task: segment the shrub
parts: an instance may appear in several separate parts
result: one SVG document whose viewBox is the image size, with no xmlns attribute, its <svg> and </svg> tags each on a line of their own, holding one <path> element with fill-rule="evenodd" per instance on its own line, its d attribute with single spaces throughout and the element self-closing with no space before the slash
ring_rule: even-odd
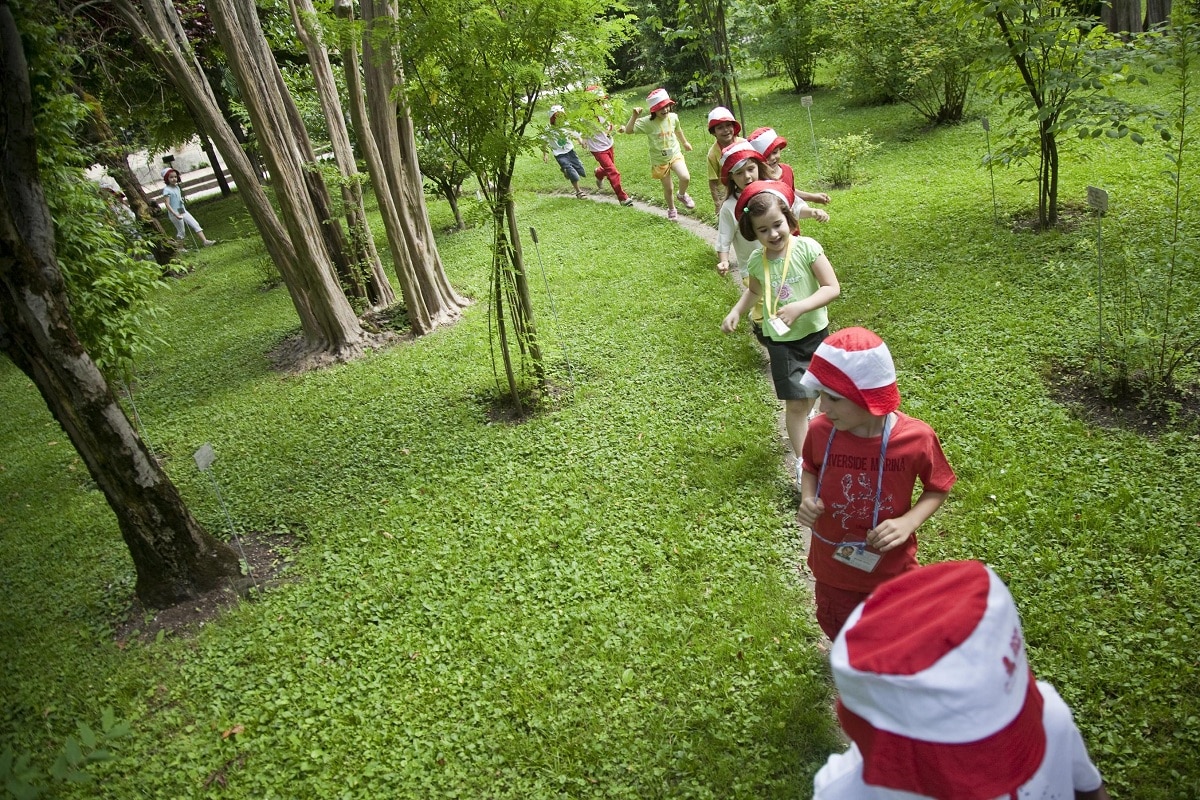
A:
<svg viewBox="0 0 1200 800">
<path fill-rule="evenodd" d="M 862 160 L 873 154 L 880 146 L 872 141 L 870 132 L 865 131 L 861 134 L 848 134 L 837 139 L 820 139 L 821 164 L 824 172 L 823 178 L 825 182 L 834 187 L 846 187 L 852 185 L 861 174 L 860 167 Z"/>
</svg>

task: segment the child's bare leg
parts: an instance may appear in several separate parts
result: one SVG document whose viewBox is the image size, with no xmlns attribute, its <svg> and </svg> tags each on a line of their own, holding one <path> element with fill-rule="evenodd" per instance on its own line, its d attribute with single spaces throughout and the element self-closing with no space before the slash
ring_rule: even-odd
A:
<svg viewBox="0 0 1200 800">
<path fill-rule="evenodd" d="M 793 453 L 797 458 L 801 455 L 804 440 L 807 434 L 809 425 L 808 416 L 816 401 L 816 398 L 808 398 L 804 399 L 785 400 L 785 427 Z"/>
<path fill-rule="evenodd" d="M 661 180 L 663 188 L 665 201 L 668 209 L 673 211 L 676 207 L 675 202 L 675 196 L 673 190 L 673 178 L 672 173 L 669 169 L 663 176 Z"/>
<path fill-rule="evenodd" d="M 672 164 L 672 169 L 679 179 L 679 194 L 687 194 L 688 187 L 690 183 L 690 174 L 686 164 L 681 158 Z"/>
</svg>

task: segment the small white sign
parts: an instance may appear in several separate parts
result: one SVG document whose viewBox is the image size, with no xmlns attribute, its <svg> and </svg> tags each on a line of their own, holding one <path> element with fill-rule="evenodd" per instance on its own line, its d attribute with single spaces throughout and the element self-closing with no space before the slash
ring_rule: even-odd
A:
<svg viewBox="0 0 1200 800">
<path fill-rule="evenodd" d="M 1107 191 L 1096 187 L 1089 186 L 1087 189 L 1088 204 L 1102 215 L 1106 213 L 1108 209 L 1108 195 Z"/>
<path fill-rule="evenodd" d="M 803 96 L 800 100 L 802 106 L 807 108 L 812 106 L 813 102 L 812 96 Z"/>
<path fill-rule="evenodd" d="M 985 132 L 990 132 L 990 123 L 989 118 L 985 116 L 981 119 L 982 126 Z"/>
<path fill-rule="evenodd" d="M 197 466 L 200 471 L 207 471 L 211 466 L 215 459 L 215 451 L 210 443 L 204 443 L 194 454 L 194 460 Z"/>
</svg>

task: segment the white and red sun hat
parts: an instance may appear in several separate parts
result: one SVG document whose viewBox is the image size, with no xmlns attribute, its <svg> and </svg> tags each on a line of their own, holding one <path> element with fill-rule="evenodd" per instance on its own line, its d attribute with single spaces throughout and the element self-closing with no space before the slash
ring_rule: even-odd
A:
<svg viewBox="0 0 1200 800">
<path fill-rule="evenodd" d="M 1042 698 L 1027 662 L 1019 616 L 1008 588 L 988 566 L 976 561 L 938 563 L 912 570 L 880 585 L 851 615 L 833 644 L 830 662 L 839 693 L 838 714 L 842 727 L 859 748 L 864 761 L 863 778 L 866 783 L 930 797 L 960 800 L 989 800 L 1011 794 L 1033 776 L 1045 757 L 1046 739 L 1042 721 Z"/>
<path fill-rule="evenodd" d="M 894 365 L 889 349 L 878 335 L 862 327 L 849 327 L 840 330 L 826 338 L 818 347 L 806 372 L 801 379 L 801 384 L 809 388 L 846 398 L 875 415 L 882 416 L 897 410 L 901 402 Z"/>
</svg>

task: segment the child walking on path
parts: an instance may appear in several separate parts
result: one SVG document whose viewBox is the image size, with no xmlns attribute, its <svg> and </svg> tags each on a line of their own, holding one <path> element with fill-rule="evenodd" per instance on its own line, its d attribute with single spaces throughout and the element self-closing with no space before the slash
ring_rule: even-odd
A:
<svg viewBox="0 0 1200 800">
<path fill-rule="evenodd" d="M 722 204 L 718 213 L 718 229 L 715 247 L 718 257 L 717 270 L 722 276 L 729 272 L 729 253 L 732 248 L 744 282 L 748 279 L 749 256 L 759 247 L 757 240 L 748 240 L 740 235 L 735 211 L 737 198 L 745 187 L 759 179 L 764 160 L 745 139 L 727 146 L 721 154 L 720 169 L 721 180 L 726 184 L 728 197 Z M 798 219 L 815 219 L 821 223 L 829 221 L 829 215 L 823 210 L 810 208 L 803 200 L 797 198 L 792 207 L 793 215 Z M 756 305 L 751 310 L 751 317 L 756 336 L 761 336 L 759 309 Z"/>
<path fill-rule="evenodd" d="M 614 163 L 614 142 L 612 136 L 613 126 L 606 116 L 608 112 L 607 104 L 608 96 L 600 86 L 590 86 L 586 89 L 592 96 L 596 109 L 595 119 L 596 129 L 589 135 L 584 137 L 583 143 L 599 164 L 593 173 L 596 180 L 597 190 L 602 189 L 604 178 L 608 179 L 621 205 L 628 206 L 633 205 L 633 200 L 624 190 L 621 183 L 621 175 Z"/>
<path fill-rule="evenodd" d="M 561 126 L 557 119 L 565 113 L 562 105 L 552 105 L 549 114 L 550 127 L 545 131 L 544 138 L 550 152 L 555 158 L 563 174 L 570 182 L 577 198 L 582 198 L 586 195 L 578 182 L 587 174 L 575 148 L 572 140 L 577 134 Z M 543 157 L 544 163 L 547 159 L 544 152 Z"/>
<path fill-rule="evenodd" d="M 789 165 L 781 163 L 781 150 L 787 146 L 787 140 L 768 127 L 763 127 L 755 130 L 748 139 L 755 148 L 766 160 L 766 168 L 764 172 L 764 179 L 782 181 L 795 190 L 794 173 Z M 796 196 L 810 203 L 827 204 L 831 201 L 828 193 L 815 193 L 796 191 Z"/>
<path fill-rule="evenodd" d="M 185 225 L 193 231 L 199 238 L 202 246 L 206 247 L 215 244 L 214 240 L 208 239 L 199 223 L 186 209 L 179 184 L 181 179 L 180 173 L 173 168 L 168 167 L 163 170 L 162 175 L 165 184 L 161 192 L 169 215 L 176 230 L 176 241 L 183 241 L 185 237 Z"/>
<path fill-rule="evenodd" d="M 749 284 L 720 327 L 726 334 L 735 331 L 742 315 L 761 301 L 764 321 L 762 342 L 767 350 L 776 394 L 785 404 L 785 425 L 793 453 L 800 453 L 808 428 L 808 416 L 819 392 L 801 384 L 814 352 L 828 334 L 827 305 L 840 295 L 840 287 L 832 266 L 817 240 L 795 235 L 796 221 L 792 211 L 794 197 L 790 188 L 779 182 L 758 181 L 748 185 L 737 199 L 735 211 L 742 236 L 747 239 L 756 238 L 761 247 L 748 258 Z"/>
<path fill-rule="evenodd" d="M 800 464 L 801 502 L 796 521 L 813 530 L 807 561 L 815 580 L 816 617 L 828 638 L 834 639 L 856 606 L 884 581 L 918 567 L 916 530 L 943 504 L 957 478 L 944 455 L 937 435 L 927 423 L 899 412 L 900 399 L 893 360 L 885 343 L 874 333 L 862 327 L 849 327 L 829 336 L 817 349 L 801 385 L 820 393 L 821 414 L 811 421 Z M 923 489 L 915 504 L 911 498 L 918 478 Z"/>
<path fill-rule="evenodd" d="M 724 189 L 726 178 L 721 175 L 721 153 L 733 143 L 746 141 L 740 136 L 741 126 L 730 110 L 719 105 L 708 114 L 708 130 L 716 139 L 707 154 L 708 181 L 711 195 L 713 200 L 715 213 L 719 215 L 721 207 L 727 196 Z"/>
<path fill-rule="evenodd" d="M 625 129 L 628 134 L 638 133 L 645 134 L 648 140 L 652 177 L 661 180 L 668 212 L 667 217 L 672 220 L 677 219 L 676 198 L 688 209 L 695 208 L 695 203 L 686 191 L 690 182 L 690 174 L 680 148 L 689 152 L 693 150 L 684 133 L 677 116 L 673 111 L 675 104 L 665 89 L 659 88 L 649 93 L 647 97 L 650 113 L 648 118 L 639 118 L 643 109 L 635 106 Z M 679 189 L 677 195 L 673 190 L 673 173 L 679 180 Z"/>
<path fill-rule="evenodd" d="M 1110 800 L 1099 771 L 1091 760 L 1069 707 L 1049 682 L 1037 681 L 1028 663 L 1019 614 L 1008 589 L 992 569 L 977 561 L 939 563 L 912 570 L 881 585 L 851 616 L 833 644 L 830 666 L 838 689 L 837 716 L 852 744 L 846 752 L 832 755 L 814 778 L 814 800 L 992 800 L 999 798 L 1078 800 Z"/>
</svg>

